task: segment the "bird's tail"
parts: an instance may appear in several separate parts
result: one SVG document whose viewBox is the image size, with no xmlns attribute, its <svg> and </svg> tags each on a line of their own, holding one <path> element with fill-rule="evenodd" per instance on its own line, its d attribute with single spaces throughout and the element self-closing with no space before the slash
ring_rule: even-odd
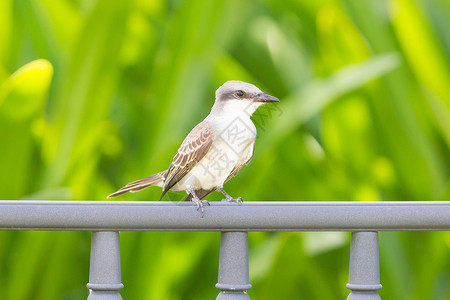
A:
<svg viewBox="0 0 450 300">
<path fill-rule="evenodd" d="M 128 184 L 117 191 L 106 197 L 110 198 L 118 196 L 123 194 L 129 191 L 130 192 L 136 192 L 146 188 L 150 186 L 159 185 L 163 186 L 162 185 L 167 173 L 167 170 L 166 170 L 159 173 L 151 175 L 147 177 L 128 183 Z"/>
</svg>

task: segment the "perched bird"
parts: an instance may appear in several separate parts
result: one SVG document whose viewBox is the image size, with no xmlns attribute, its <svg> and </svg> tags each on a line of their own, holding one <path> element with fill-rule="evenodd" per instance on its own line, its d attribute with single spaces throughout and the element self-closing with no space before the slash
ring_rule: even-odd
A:
<svg viewBox="0 0 450 300">
<path fill-rule="evenodd" d="M 253 155 L 256 136 L 256 128 L 250 117 L 262 104 L 269 102 L 280 102 L 277 98 L 264 93 L 254 85 L 239 81 L 228 81 L 217 89 L 215 102 L 209 114 L 202 122 L 195 126 L 182 143 L 171 164 L 167 170 L 160 172 L 130 183 L 108 196 L 110 198 L 121 195 L 129 191 L 136 192 L 151 186 L 158 186 L 162 188 L 161 200 L 168 190 L 177 191 L 186 191 L 188 195 L 185 201 L 193 201 L 201 211 L 203 217 L 204 208 L 203 204 L 210 204 L 202 199 L 214 191 L 219 190 L 226 198 L 222 201 L 237 202 L 243 201 L 241 197 L 234 199 L 222 188 L 224 184 L 239 173 L 243 166 L 249 163 Z"/>
</svg>

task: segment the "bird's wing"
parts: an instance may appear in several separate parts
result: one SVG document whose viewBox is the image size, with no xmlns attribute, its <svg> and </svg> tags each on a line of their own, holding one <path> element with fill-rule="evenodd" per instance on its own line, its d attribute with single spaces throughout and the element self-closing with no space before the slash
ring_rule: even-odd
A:
<svg viewBox="0 0 450 300">
<path fill-rule="evenodd" d="M 166 192 L 181 180 L 207 153 L 211 147 L 213 140 L 213 131 L 208 123 L 201 123 L 196 126 L 186 138 L 181 145 L 173 159 L 173 160 L 169 168 L 164 182 L 162 198 Z"/>
<path fill-rule="evenodd" d="M 240 172 L 244 165 L 248 165 L 252 158 L 254 153 L 254 149 L 255 141 L 253 141 L 253 142 L 249 144 L 237 163 L 230 173 L 225 181 L 225 183 L 235 176 Z"/>
</svg>

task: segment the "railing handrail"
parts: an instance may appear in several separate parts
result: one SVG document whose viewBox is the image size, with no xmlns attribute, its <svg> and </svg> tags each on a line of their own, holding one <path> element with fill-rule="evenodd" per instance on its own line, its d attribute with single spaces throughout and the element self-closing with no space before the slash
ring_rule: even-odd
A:
<svg viewBox="0 0 450 300">
<path fill-rule="evenodd" d="M 353 202 L 246 202 L 242 204 L 218 202 L 210 202 L 211 206 L 205 206 L 205 214 L 203 218 L 191 202 L 156 201 L 71 201 L 4 200 L 0 202 L 0 230 L 48 230 L 131 231 L 135 230 L 146 231 L 341 231 L 403 231 L 450 230 L 450 201 Z"/>
<path fill-rule="evenodd" d="M 216 300 L 225 300 L 250 299 L 246 291 L 251 288 L 249 281 L 248 242 L 248 231 L 352 231 L 348 288 L 352 291 L 346 300 L 380 299 L 377 291 L 382 288 L 380 282 L 378 236 L 378 231 L 394 230 L 399 231 L 450 230 L 450 201 L 390 202 L 246 202 L 242 204 L 219 202 L 211 202 L 210 206 L 206 206 L 203 218 L 194 205 L 188 202 L 69 201 L 3 200 L 0 204 L 0 230 L 92 230 L 90 273 L 88 286 L 90 293 L 87 300 L 115 299 L 122 300 L 119 290 L 123 288 L 120 271 L 120 252 L 119 231 L 139 230 L 144 231 L 221 231 L 221 239 L 218 282 L 215 287 L 221 290 Z"/>
</svg>

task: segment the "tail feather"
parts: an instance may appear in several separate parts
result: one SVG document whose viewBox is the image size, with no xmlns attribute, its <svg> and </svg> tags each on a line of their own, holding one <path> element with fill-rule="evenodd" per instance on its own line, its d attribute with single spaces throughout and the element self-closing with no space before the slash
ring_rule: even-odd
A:
<svg viewBox="0 0 450 300">
<path fill-rule="evenodd" d="M 114 193 L 110 194 L 107 198 L 111 198 L 114 197 L 119 196 L 128 192 L 136 192 L 146 188 L 153 185 L 157 185 L 157 184 L 162 182 L 165 178 L 167 173 L 167 170 L 166 170 L 159 173 L 155 174 L 149 176 L 129 183 Z"/>
</svg>

